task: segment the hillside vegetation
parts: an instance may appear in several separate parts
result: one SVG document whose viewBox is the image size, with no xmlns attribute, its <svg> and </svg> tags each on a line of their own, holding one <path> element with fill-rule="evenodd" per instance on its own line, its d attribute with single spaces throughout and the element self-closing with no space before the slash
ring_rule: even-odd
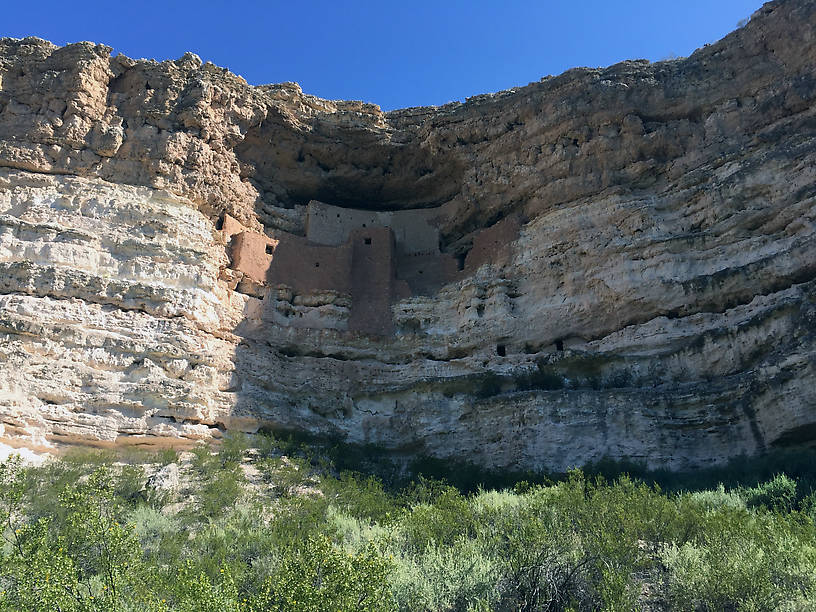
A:
<svg viewBox="0 0 816 612">
<path fill-rule="evenodd" d="M 625 475 L 619 466 L 592 466 L 551 479 L 541 476 L 502 486 L 459 465 L 448 481 L 431 477 L 434 465 L 403 467 L 357 449 L 311 447 L 263 436 L 229 438 L 215 451 L 203 446 L 181 455 L 168 451 L 153 455 L 76 451 L 38 467 L 24 466 L 15 458 L 0 464 L 0 518 L 4 543 L 0 553 L 0 610 L 51 611 L 166 610 L 195 611 L 326 610 L 816 610 L 816 495 L 808 472 L 813 457 L 803 453 L 684 478 L 663 474 Z"/>
</svg>

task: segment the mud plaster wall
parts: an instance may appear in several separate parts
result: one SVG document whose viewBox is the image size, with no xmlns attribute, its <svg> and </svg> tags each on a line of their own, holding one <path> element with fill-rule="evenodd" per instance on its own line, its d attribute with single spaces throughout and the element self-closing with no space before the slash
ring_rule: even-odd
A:
<svg viewBox="0 0 816 612">
<path fill-rule="evenodd" d="M 268 251 L 275 248 L 277 241 L 257 232 L 247 231 L 242 231 L 232 236 L 231 251 L 232 268 L 240 272 L 245 276 L 259 283 L 263 282 L 267 278 L 267 274 L 272 258 Z M 231 224 L 227 233 L 238 229 Z"/>
<path fill-rule="evenodd" d="M 414 209 L 402 211 L 371 211 L 338 207 L 314 200 L 307 205 L 306 236 L 311 242 L 328 245 L 343 245 L 355 230 L 376 227 L 390 227 L 393 232 L 398 252 L 409 254 L 422 253 L 436 253 L 439 249 L 439 231 L 431 221 L 441 213 L 435 209 Z"/>
<path fill-rule="evenodd" d="M 349 319 L 349 330 L 375 334 L 390 334 L 393 330 L 391 307 L 394 291 L 395 270 L 394 253 L 395 248 L 393 234 L 387 227 L 358 229 L 352 232 L 350 242 L 352 253 L 351 285 L 352 307 Z"/>
<path fill-rule="evenodd" d="M 279 233 L 278 243 L 275 249 L 265 278 L 269 285 L 287 285 L 297 294 L 320 290 L 333 290 L 343 293 L 351 293 L 352 261 L 352 252 L 349 245 L 327 246 L 310 244 L 306 239 L 289 234 Z"/>
<path fill-rule="evenodd" d="M 473 241 L 473 246 L 465 258 L 464 267 L 465 273 L 471 273 L 487 262 L 496 265 L 502 265 L 508 263 L 512 254 L 511 243 L 518 238 L 521 225 L 521 217 L 517 215 L 511 215 L 476 234 Z"/>
<path fill-rule="evenodd" d="M 455 280 L 459 277 L 457 261 L 454 257 L 444 254 L 419 254 L 415 255 L 401 255 L 397 257 L 396 266 L 396 278 L 406 281 L 411 295 L 430 295 L 446 284 Z"/>
</svg>

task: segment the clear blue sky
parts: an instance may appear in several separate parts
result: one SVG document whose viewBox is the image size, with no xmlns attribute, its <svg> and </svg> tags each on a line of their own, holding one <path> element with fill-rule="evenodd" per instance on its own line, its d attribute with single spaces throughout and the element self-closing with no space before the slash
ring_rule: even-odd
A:
<svg viewBox="0 0 816 612">
<path fill-rule="evenodd" d="M 476 0 L 404 0 L 397 2 L 322 1 L 210 2 L 61 0 L 5 0 L 0 21 L 0 36 L 22 37 L 34 34 L 58 44 L 87 40 L 104 43 L 133 58 L 176 59 L 189 50 L 246 78 L 251 84 L 298 81 L 306 92 L 330 99 L 354 99 L 377 103 L 386 109 L 443 103 L 528 83 L 575 66 L 604 66 L 626 59 L 644 58 L 654 61 L 671 56 L 685 56 L 701 45 L 718 40 L 761 6 L 762 0 L 539 0 L 491 2 Z"/>
</svg>

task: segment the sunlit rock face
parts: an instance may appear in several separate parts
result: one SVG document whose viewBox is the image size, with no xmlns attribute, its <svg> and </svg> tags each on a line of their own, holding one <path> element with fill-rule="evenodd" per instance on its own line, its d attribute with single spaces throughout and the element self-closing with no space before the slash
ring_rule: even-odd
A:
<svg viewBox="0 0 816 612">
<path fill-rule="evenodd" d="M 446 106 L 383 112 L 372 104 L 320 100 L 289 84 L 256 87 L 190 54 L 174 62 L 134 61 L 87 42 L 59 48 L 39 39 L 0 39 L 0 443 L 42 451 L 65 443 L 183 445 L 236 430 L 282 429 L 380 445 L 405 454 L 456 458 L 492 468 L 561 469 L 606 457 L 643 461 L 652 467 L 693 468 L 782 447 L 816 443 L 816 1 L 786 0 L 766 4 L 742 29 L 682 60 L 625 62 L 605 69 L 577 69 L 523 87 Z"/>
</svg>

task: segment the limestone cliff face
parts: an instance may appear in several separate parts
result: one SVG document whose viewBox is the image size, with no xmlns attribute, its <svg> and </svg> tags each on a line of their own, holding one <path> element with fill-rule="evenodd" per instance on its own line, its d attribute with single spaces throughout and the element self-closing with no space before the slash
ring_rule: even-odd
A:
<svg viewBox="0 0 816 612">
<path fill-rule="evenodd" d="M 524 87 L 444 106 L 383 113 L 371 104 L 318 100 L 291 84 L 250 87 L 241 78 L 189 54 L 174 62 L 133 61 L 89 42 L 57 47 L 39 39 L 0 39 L 0 442 L 40 449 L 66 442 L 109 444 L 182 444 L 236 429 L 282 428 L 383 445 L 401 452 L 467 459 L 491 467 L 559 469 L 607 456 L 678 469 L 706 465 L 780 446 L 816 443 L 816 0 L 781 0 L 765 5 L 746 26 L 686 59 L 652 64 L 637 60 L 602 69 L 577 69 Z M 315 214 L 347 209 L 356 224 L 331 245 L 317 237 Z M 439 242 L 419 248 L 397 230 L 402 213 L 429 221 Z M 392 241 L 374 266 L 362 249 L 368 213 Z M 291 272 L 326 261 L 344 269 L 347 281 L 325 271 Z"/>
</svg>

